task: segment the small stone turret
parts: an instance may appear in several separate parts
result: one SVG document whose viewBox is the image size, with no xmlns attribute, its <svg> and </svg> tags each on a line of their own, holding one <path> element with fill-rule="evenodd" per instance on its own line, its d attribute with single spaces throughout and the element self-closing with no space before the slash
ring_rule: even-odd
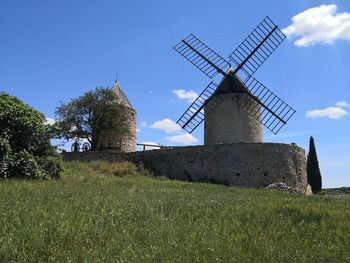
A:
<svg viewBox="0 0 350 263">
<path fill-rule="evenodd" d="M 97 146 L 97 150 L 101 151 L 102 150 L 112 150 L 120 152 L 132 152 L 136 151 L 136 110 L 132 106 L 125 94 L 121 88 L 119 83 L 117 80 L 112 87 L 111 90 L 117 95 L 117 99 L 119 103 L 123 104 L 126 108 L 127 122 L 128 127 L 130 131 L 130 134 L 122 136 L 119 136 L 111 129 L 101 131 L 99 142 Z"/>
<path fill-rule="evenodd" d="M 242 105 L 246 107 L 254 107 L 256 112 L 260 112 L 260 105 L 247 94 L 242 81 L 237 76 L 233 75 L 232 69 L 225 78 L 220 82 L 212 100 L 204 108 L 205 119 L 204 126 L 204 144 L 207 145 L 227 143 L 238 143 L 242 142 L 247 143 L 263 143 L 262 126 L 261 122 L 251 115 L 244 109 L 240 106 Z M 206 112 L 207 108 L 215 108 L 211 112 Z M 212 107 L 217 104 L 219 106 Z"/>
</svg>

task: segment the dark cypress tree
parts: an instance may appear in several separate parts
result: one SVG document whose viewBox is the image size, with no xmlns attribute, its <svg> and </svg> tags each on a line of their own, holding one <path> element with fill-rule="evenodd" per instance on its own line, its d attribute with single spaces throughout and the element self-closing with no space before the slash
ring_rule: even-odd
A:
<svg viewBox="0 0 350 263">
<path fill-rule="evenodd" d="M 314 139 L 311 135 L 309 143 L 309 152 L 307 158 L 307 173 L 308 183 L 311 187 L 312 188 L 312 192 L 315 193 L 319 192 L 322 188 L 322 180 L 317 157 L 316 150 L 314 142 Z"/>
</svg>

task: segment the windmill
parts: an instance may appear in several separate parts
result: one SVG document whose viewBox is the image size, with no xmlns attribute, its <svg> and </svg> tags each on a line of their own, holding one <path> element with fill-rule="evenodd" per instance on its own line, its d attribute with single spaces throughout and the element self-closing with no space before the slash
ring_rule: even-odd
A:
<svg viewBox="0 0 350 263">
<path fill-rule="evenodd" d="M 269 17 L 265 17 L 262 21 L 229 56 L 230 63 L 215 52 L 191 33 L 173 48 L 212 80 L 218 73 L 223 76 L 222 80 L 217 84 L 211 81 L 198 97 L 181 116 L 177 122 L 187 132 L 191 133 L 205 120 L 204 135 L 204 144 L 210 144 L 244 142 L 262 142 L 262 124 L 276 135 L 296 111 L 261 83 L 252 76 L 255 72 L 284 40 L 285 36 Z"/>
</svg>

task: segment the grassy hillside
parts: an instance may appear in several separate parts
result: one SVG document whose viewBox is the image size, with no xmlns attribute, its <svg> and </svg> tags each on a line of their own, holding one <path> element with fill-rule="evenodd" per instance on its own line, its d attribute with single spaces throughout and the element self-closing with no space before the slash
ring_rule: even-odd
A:
<svg viewBox="0 0 350 263">
<path fill-rule="evenodd" d="M 42 182 L 0 181 L 0 262 L 236 262 L 350 262 L 350 200 L 341 200 L 319 196 L 308 197 L 262 190 L 244 189 L 200 183 L 188 183 L 144 176 L 128 176 L 118 177 L 110 175 L 107 165 L 95 164 L 65 163 L 63 179 Z"/>
</svg>

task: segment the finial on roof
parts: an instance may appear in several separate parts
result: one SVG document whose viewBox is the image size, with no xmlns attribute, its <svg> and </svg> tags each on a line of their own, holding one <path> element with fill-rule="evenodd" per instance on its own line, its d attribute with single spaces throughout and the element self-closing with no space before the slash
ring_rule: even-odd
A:
<svg viewBox="0 0 350 263">
<path fill-rule="evenodd" d="M 118 83 L 118 72 L 116 78 L 115 83 Z"/>
</svg>

